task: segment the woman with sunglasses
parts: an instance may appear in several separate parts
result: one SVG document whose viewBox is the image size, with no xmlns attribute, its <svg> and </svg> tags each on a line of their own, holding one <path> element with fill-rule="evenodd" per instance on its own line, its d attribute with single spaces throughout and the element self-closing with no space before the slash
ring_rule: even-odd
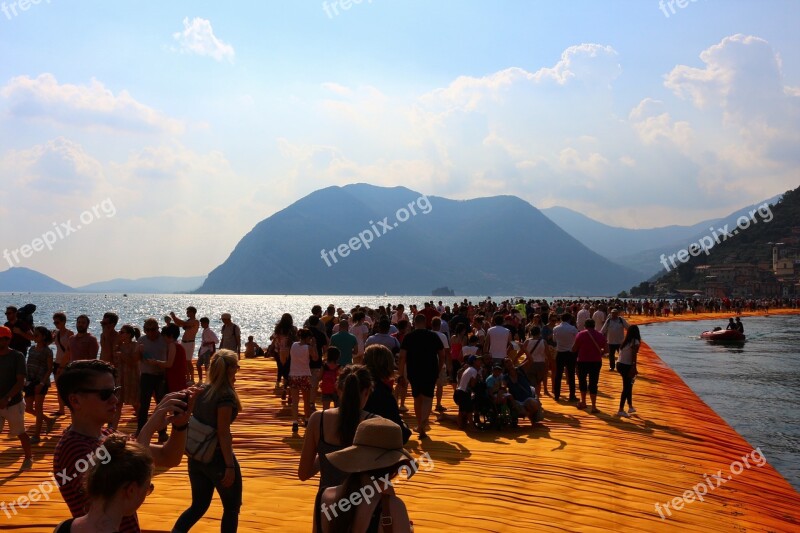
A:
<svg viewBox="0 0 800 533">
<path fill-rule="evenodd" d="M 153 458 L 147 447 L 121 436 L 111 436 L 104 441 L 102 451 L 98 449 L 96 453 L 97 458 L 84 475 L 84 491 L 88 498 L 88 511 L 85 515 L 64 521 L 56 527 L 55 533 L 110 533 L 119 531 L 123 518 L 134 514 L 154 488 L 151 482 L 154 470 Z"/>
<path fill-rule="evenodd" d="M 231 425 L 241 409 L 241 404 L 235 388 L 236 374 L 239 369 L 238 354 L 230 350 L 223 349 L 214 353 L 211 359 L 206 382 L 201 388 L 192 414 L 199 422 L 216 428 L 218 440 L 217 449 L 213 458 L 209 463 L 204 463 L 188 457 L 188 471 L 192 493 L 192 504 L 179 518 L 172 529 L 173 533 L 188 532 L 202 517 L 209 507 L 215 488 L 219 495 L 223 506 L 223 514 L 220 529 L 222 533 L 236 532 L 238 527 L 238 518 L 242 500 L 242 477 L 240 468 L 234 454 L 232 443 Z"/>
</svg>

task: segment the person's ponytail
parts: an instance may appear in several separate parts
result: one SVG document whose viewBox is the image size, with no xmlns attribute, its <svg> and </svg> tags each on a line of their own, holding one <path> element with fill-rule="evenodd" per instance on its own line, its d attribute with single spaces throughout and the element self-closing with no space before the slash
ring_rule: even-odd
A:
<svg viewBox="0 0 800 533">
<path fill-rule="evenodd" d="M 361 420 L 361 401 L 362 391 L 372 388 L 372 378 L 367 368 L 362 365 L 347 365 L 339 377 L 337 385 L 340 392 L 339 421 L 338 434 L 342 446 L 351 446 L 357 428 Z"/>
</svg>

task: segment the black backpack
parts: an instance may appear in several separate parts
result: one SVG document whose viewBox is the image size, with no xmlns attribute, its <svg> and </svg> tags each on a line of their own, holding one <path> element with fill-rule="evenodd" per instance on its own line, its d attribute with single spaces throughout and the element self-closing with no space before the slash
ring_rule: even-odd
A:
<svg viewBox="0 0 800 533">
<path fill-rule="evenodd" d="M 32 331 L 34 327 L 34 321 L 33 314 L 37 309 L 36 305 L 30 303 L 18 309 L 17 314 L 17 323 L 21 329 L 28 331 Z M 31 342 L 26 339 L 27 345 L 30 346 Z"/>
</svg>

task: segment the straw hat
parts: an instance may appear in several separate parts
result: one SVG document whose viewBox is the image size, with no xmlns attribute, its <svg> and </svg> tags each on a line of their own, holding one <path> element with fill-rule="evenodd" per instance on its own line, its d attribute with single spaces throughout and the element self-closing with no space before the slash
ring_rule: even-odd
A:
<svg viewBox="0 0 800 533">
<path fill-rule="evenodd" d="M 401 427 L 389 419 L 378 417 L 363 420 L 357 428 L 354 438 L 353 445 L 343 449 L 326 455 L 327 460 L 335 467 L 343 472 L 352 473 L 364 472 L 381 469 L 404 463 L 415 463 L 414 459 L 403 447 L 403 437 Z M 416 469 L 410 468 L 412 474 Z"/>
</svg>

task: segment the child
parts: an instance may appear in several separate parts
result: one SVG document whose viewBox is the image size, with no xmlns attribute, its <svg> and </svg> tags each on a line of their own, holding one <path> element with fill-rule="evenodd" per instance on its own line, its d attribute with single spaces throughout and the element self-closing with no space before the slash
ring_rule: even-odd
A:
<svg viewBox="0 0 800 533">
<path fill-rule="evenodd" d="M 322 405 L 323 411 L 329 408 L 332 402 L 333 407 L 338 407 L 338 395 L 336 389 L 336 384 L 340 367 L 338 363 L 340 352 L 335 346 L 330 346 L 327 351 L 326 363 L 322 368 L 322 377 L 320 386 L 322 395 Z"/>
<path fill-rule="evenodd" d="M 40 435 L 43 422 L 47 422 L 45 433 L 49 434 L 56 419 L 44 415 L 43 411 L 44 399 L 50 385 L 50 377 L 53 365 L 53 353 L 49 346 L 52 342 L 52 334 L 47 328 L 40 326 L 34 329 L 34 336 L 35 346 L 29 350 L 27 361 L 27 383 L 24 389 L 27 412 L 36 416 L 36 421 L 34 434 L 29 441 L 33 444 L 40 443 Z"/>
<path fill-rule="evenodd" d="M 503 377 L 503 369 L 501 365 L 497 364 L 492 367 L 492 375 L 486 379 L 487 393 L 494 404 L 498 406 L 507 403 L 511 409 L 513 407 L 513 400 L 512 396 L 507 389 Z"/>
</svg>

